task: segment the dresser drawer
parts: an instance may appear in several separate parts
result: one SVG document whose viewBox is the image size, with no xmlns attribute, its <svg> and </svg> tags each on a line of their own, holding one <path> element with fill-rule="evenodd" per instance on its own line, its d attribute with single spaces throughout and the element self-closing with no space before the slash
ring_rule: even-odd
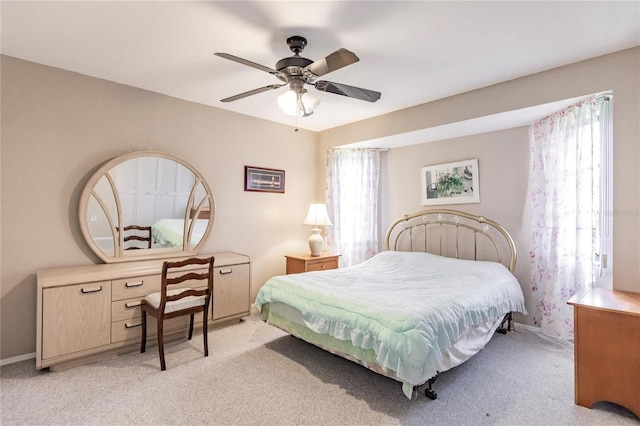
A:
<svg viewBox="0 0 640 426">
<path fill-rule="evenodd" d="M 117 300 L 129 299 L 138 297 L 142 298 L 148 294 L 160 291 L 161 285 L 161 275 L 151 275 L 147 276 L 124 279 L 112 280 L 112 300 L 116 301 Z"/>
<path fill-rule="evenodd" d="M 111 307 L 111 321 L 114 322 L 133 319 L 134 318 L 139 318 L 141 315 L 140 302 L 143 298 L 136 298 L 130 299 L 120 300 L 112 302 Z"/>
<path fill-rule="evenodd" d="M 113 322 L 138 318 L 141 316 L 141 310 L 140 305 L 141 301 L 146 295 L 129 299 L 112 301 L 111 306 L 111 321 Z M 188 286 L 189 282 L 185 282 L 171 287 L 172 288 L 185 288 L 187 287 L 196 289 L 201 288 L 206 288 L 206 286 L 194 286 L 190 287 Z M 201 284 L 205 281 L 196 281 L 197 284 Z M 209 313 L 212 309 L 210 304 Z"/>
<path fill-rule="evenodd" d="M 119 342 L 132 339 L 140 339 L 142 334 L 141 317 L 128 320 L 119 321 L 112 323 L 111 334 L 111 343 Z M 165 334 L 170 331 L 182 328 L 188 329 L 189 321 L 189 315 L 164 320 L 164 330 Z M 155 318 L 147 315 L 147 340 L 151 336 L 157 335 L 157 322 Z M 194 324 L 202 324 L 202 313 L 194 315 Z"/>
<path fill-rule="evenodd" d="M 339 255 L 327 253 L 319 256 L 312 256 L 308 254 L 298 255 L 286 255 L 286 273 L 289 274 L 300 273 L 314 271 L 319 271 L 335 269 L 339 268 Z"/>
<path fill-rule="evenodd" d="M 161 275 L 150 275 L 131 279 L 113 280 L 112 285 L 112 300 L 117 301 L 126 299 L 143 298 L 147 295 L 161 290 Z M 182 283 L 170 286 L 170 289 L 185 288 L 189 287 L 193 288 L 200 287 L 206 287 L 206 280 L 189 280 Z M 186 270 L 183 272 L 175 272 L 168 275 L 169 278 L 183 275 L 188 272 L 197 273 L 206 273 L 208 269 L 200 269 L 198 270 Z"/>
<path fill-rule="evenodd" d="M 338 269 L 338 258 L 332 258 L 330 259 L 320 259 L 316 261 L 307 261 L 307 271 L 317 271 L 334 269 Z"/>
</svg>

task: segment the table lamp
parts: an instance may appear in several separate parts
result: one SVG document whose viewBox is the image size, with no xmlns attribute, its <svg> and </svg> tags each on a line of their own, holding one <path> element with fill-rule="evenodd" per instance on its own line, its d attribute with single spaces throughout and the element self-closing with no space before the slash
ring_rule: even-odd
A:
<svg viewBox="0 0 640 426">
<path fill-rule="evenodd" d="M 332 225 L 327 213 L 326 204 L 311 204 L 307 215 L 302 225 L 313 225 L 312 233 L 309 239 L 309 245 L 311 252 L 311 256 L 320 256 L 324 243 L 319 226 L 323 226 Z"/>
</svg>

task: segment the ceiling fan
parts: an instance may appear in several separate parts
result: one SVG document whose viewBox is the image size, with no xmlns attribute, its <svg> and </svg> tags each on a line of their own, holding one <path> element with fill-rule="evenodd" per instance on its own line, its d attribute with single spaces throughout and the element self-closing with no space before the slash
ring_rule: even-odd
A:
<svg viewBox="0 0 640 426">
<path fill-rule="evenodd" d="M 307 44 L 307 40 L 301 36 L 292 36 L 287 39 L 287 44 L 294 55 L 280 60 L 276 64 L 275 69 L 226 53 L 215 52 L 216 56 L 258 69 L 273 75 L 284 83 L 273 84 L 235 95 L 221 100 L 221 102 L 232 102 L 250 96 L 289 85 L 290 89 L 278 98 L 278 103 L 286 114 L 304 117 L 311 115 L 320 102 L 309 94 L 305 88 L 305 84 L 313 86 L 319 91 L 331 93 L 371 102 L 377 101 L 382 96 L 380 92 L 324 80 L 315 80 L 319 77 L 359 61 L 358 57 L 352 52 L 342 48 L 321 59 L 315 61 L 299 56 Z"/>
</svg>

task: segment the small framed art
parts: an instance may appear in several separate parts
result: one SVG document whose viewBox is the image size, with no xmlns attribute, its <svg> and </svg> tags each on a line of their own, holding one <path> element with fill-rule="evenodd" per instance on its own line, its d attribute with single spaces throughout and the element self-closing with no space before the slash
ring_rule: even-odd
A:
<svg viewBox="0 0 640 426">
<path fill-rule="evenodd" d="M 479 194 L 478 159 L 471 159 L 462 161 L 423 167 L 421 173 L 422 205 L 439 205 L 446 204 L 479 203 Z"/>
<path fill-rule="evenodd" d="M 274 169 L 249 166 L 245 166 L 244 191 L 265 192 L 284 193 L 285 187 L 285 171 Z"/>
</svg>

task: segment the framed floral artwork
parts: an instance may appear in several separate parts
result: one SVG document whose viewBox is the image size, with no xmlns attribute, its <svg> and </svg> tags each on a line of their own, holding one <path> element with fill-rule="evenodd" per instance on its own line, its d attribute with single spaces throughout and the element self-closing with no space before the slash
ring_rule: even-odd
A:
<svg viewBox="0 0 640 426">
<path fill-rule="evenodd" d="M 479 203 L 479 194 L 478 159 L 471 159 L 462 161 L 422 167 L 421 172 L 422 205 L 439 205 L 448 204 Z"/>
</svg>

